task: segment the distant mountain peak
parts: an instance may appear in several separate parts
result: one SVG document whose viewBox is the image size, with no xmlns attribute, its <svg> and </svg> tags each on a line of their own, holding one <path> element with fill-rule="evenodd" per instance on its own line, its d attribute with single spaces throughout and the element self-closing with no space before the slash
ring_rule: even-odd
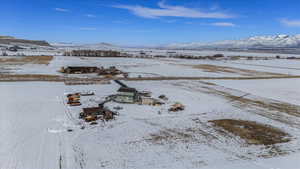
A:
<svg viewBox="0 0 300 169">
<path fill-rule="evenodd" d="M 244 39 L 238 40 L 228 40 L 209 43 L 199 43 L 195 42 L 189 43 L 183 43 L 171 44 L 166 47 L 169 48 L 184 48 L 188 49 L 215 48 L 264 48 L 300 48 L 300 34 L 291 36 L 292 35 L 288 35 L 280 34 L 281 35 L 267 36 L 255 36 Z"/>
</svg>

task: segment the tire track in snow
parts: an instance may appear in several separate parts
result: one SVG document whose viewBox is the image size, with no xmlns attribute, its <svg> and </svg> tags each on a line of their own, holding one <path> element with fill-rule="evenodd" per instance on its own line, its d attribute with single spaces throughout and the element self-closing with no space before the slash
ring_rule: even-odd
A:
<svg viewBox="0 0 300 169">
<path fill-rule="evenodd" d="M 195 81 L 186 83 L 186 81 L 180 81 L 182 82 L 170 83 L 173 85 L 189 91 L 198 92 L 216 96 L 221 97 L 229 101 L 227 102 L 235 107 L 248 112 L 253 113 L 272 120 L 277 121 L 292 127 L 300 129 L 300 106 L 295 105 L 288 103 L 281 102 L 276 100 L 261 97 L 247 93 L 234 89 L 228 88 L 214 84 L 208 84 L 205 82 L 199 81 Z M 287 106 L 285 107 L 282 106 Z"/>
<path fill-rule="evenodd" d="M 295 70 L 300 70 L 300 68 L 293 68 L 289 67 L 275 66 L 266 65 L 256 64 L 248 64 L 244 63 L 230 62 L 233 64 L 243 65 L 247 65 L 259 67 L 263 67 L 272 68 L 280 69 Z"/>
<path fill-rule="evenodd" d="M 74 145 L 72 146 L 73 150 L 74 154 L 75 152 L 74 157 L 75 162 L 78 164 L 78 165 L 80 169 L 84 169 L 86 166 L 86 159 L 85 154 L 82 149 L 78 146 L 77 145 Z"/>
<path fill-rule="evenodd" d="M 67 164 L 65 160 L 66 160 L 65 156 L 66 154 L 64 153 L 66 153 L 64 149 L 62 148 L 64 147 L 63 143 L 63 139 L 62 139 L 63 137 L 61 133 L 58 133 L 59 142 L 58 143 L 59 152 L 58 163 L 58 168 L 61 169 L 66 168 L 65 164 L 66 165 Z"/>
</svg>

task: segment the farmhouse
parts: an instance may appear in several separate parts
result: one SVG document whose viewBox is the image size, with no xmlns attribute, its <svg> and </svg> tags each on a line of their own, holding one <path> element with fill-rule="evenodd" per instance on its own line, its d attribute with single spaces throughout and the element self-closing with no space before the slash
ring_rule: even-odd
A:
<svg viewBox="0 0 300 169">
<path fill-rule="evenodd" d="M 114 101 L 122 103 L 135 103 L 139 101 L 139 97 L 138 92 L 137 90 L 133 88 L 125 87 L 124 88 L 123 86 L 119 88 L 118 92 L 115 96 Z"/>
<path fill-rule="evenodd" d="M 88 108 L 83 108 L 83 115 L 86 116 L 90 115 L 93 116 L 101 115 L 103 112 L 103 108 L 99 107 L 92 107 Z"/>
<path fill-rule="evenodd" d="M 116 115 L 119 113 L 115 112 L 114 112 L 104 107 L 104 104 L 108 101 L 104 101 L 106 102 L 100 103 L 98 107 L 93 107 L 83 108 L 83 111 L 80 113 L 79 118 L 81 118 L 85 120 L 86 122 L 90 122 L 95 121 L 99 119 L 105 120 L 107 121 L 113 119 L 114 119 L 114 115 Z"/>
<path fill-rule="evenodd" d="M 125 84 L 118 80 L 114 80 L 115 82 L 121 86 L 118 90 L 116 95 L 111 95 L 110 98 L 112 98 L 113 101 L 121 103 L 134 103 L 146 105 L 151 105 L 156 106 L 164 104 L 164 103 L 157 99 L 152 98 L 151 96 L 151 92 L 145 91 L 140 92 L 134 88 L 131 88 L 129 87 Z"/>
<path fill-rule="evenodd" d="M 65 68 L 63 67 L 61 68 L 61 72 L 69 74 L 76 74 L 91 73 L 96 73 L 98 69 L 97 67 L 86 67 L 80 66 L 76 67 L 74 66 L 70 66 Z"/>
<path fill-rule="evenodd" d="M 80 112 L 80 117 L 83 118 L 89 116 L 97 116 L 103 114 L 104 110 L 105 112 L 104 106 L 104 102 L 103 104 L 99 104 L 98 107 L 93 107 L 83 108 L 81 114 Z"/>
</svg>

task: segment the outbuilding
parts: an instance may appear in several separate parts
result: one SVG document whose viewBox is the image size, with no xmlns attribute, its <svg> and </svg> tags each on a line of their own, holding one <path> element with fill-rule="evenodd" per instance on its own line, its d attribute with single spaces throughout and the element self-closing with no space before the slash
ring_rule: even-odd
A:
<svg viewBox="0 0 300 169">
<path fill-rule="evenodd" d="M 123 87 L 124 86 L 120 87 L 117 94 L 114 99 L 114 101 L 122 103 L 135 103 L 139 101 L 139 97 L 138 92 L 135 88 Z"/>
<path fill-rule="evenodd" d="M 143 97 L 140 99 L 140 103 L 144 105 L 148 105 L 157 106 L 164 104 L 164 103 L 154 98 L 148 97 Z"/>
<path fill-rule="evenodd" d="M 86 116 L 91 115 L 89 116 L 94 116 L 101 115 L 103 113 L 103 109 L 100 107 L 90 107 L 88 108 L 83 108 L 83 115 Z"/>
</svg>

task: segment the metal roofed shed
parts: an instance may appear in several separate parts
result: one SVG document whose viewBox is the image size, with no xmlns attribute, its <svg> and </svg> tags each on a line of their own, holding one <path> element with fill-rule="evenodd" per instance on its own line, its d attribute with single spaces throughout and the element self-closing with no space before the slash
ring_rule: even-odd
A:
<svg viewBox="0 0 300 169">
<path fill-rule="evenodd" d="M 118 90 L 116 95 L 113 95 L 113 99 L 115 102 L 124 103 L 137 103 L 140 99 L 139 93 L 135 88 L 131 88 L 129 87 L 125 84 L 118 80 L 114 80 L 115 82 L 121 86 Z"/>
<path fill-rule="evenodd" d="M 164 103 L 156 99 L 149 97 L 141 97 L 140 102 L 140 104 L 145 105 L 159 106 L 163 104 L 164 104 Z"/>
<path fill-rule="evenodd" d="M 96 94 L 92 91 L 84 91 L 79 93 L 81 94 L 79 95 L 84 96 L 91 96 Z"/>
</svg>

